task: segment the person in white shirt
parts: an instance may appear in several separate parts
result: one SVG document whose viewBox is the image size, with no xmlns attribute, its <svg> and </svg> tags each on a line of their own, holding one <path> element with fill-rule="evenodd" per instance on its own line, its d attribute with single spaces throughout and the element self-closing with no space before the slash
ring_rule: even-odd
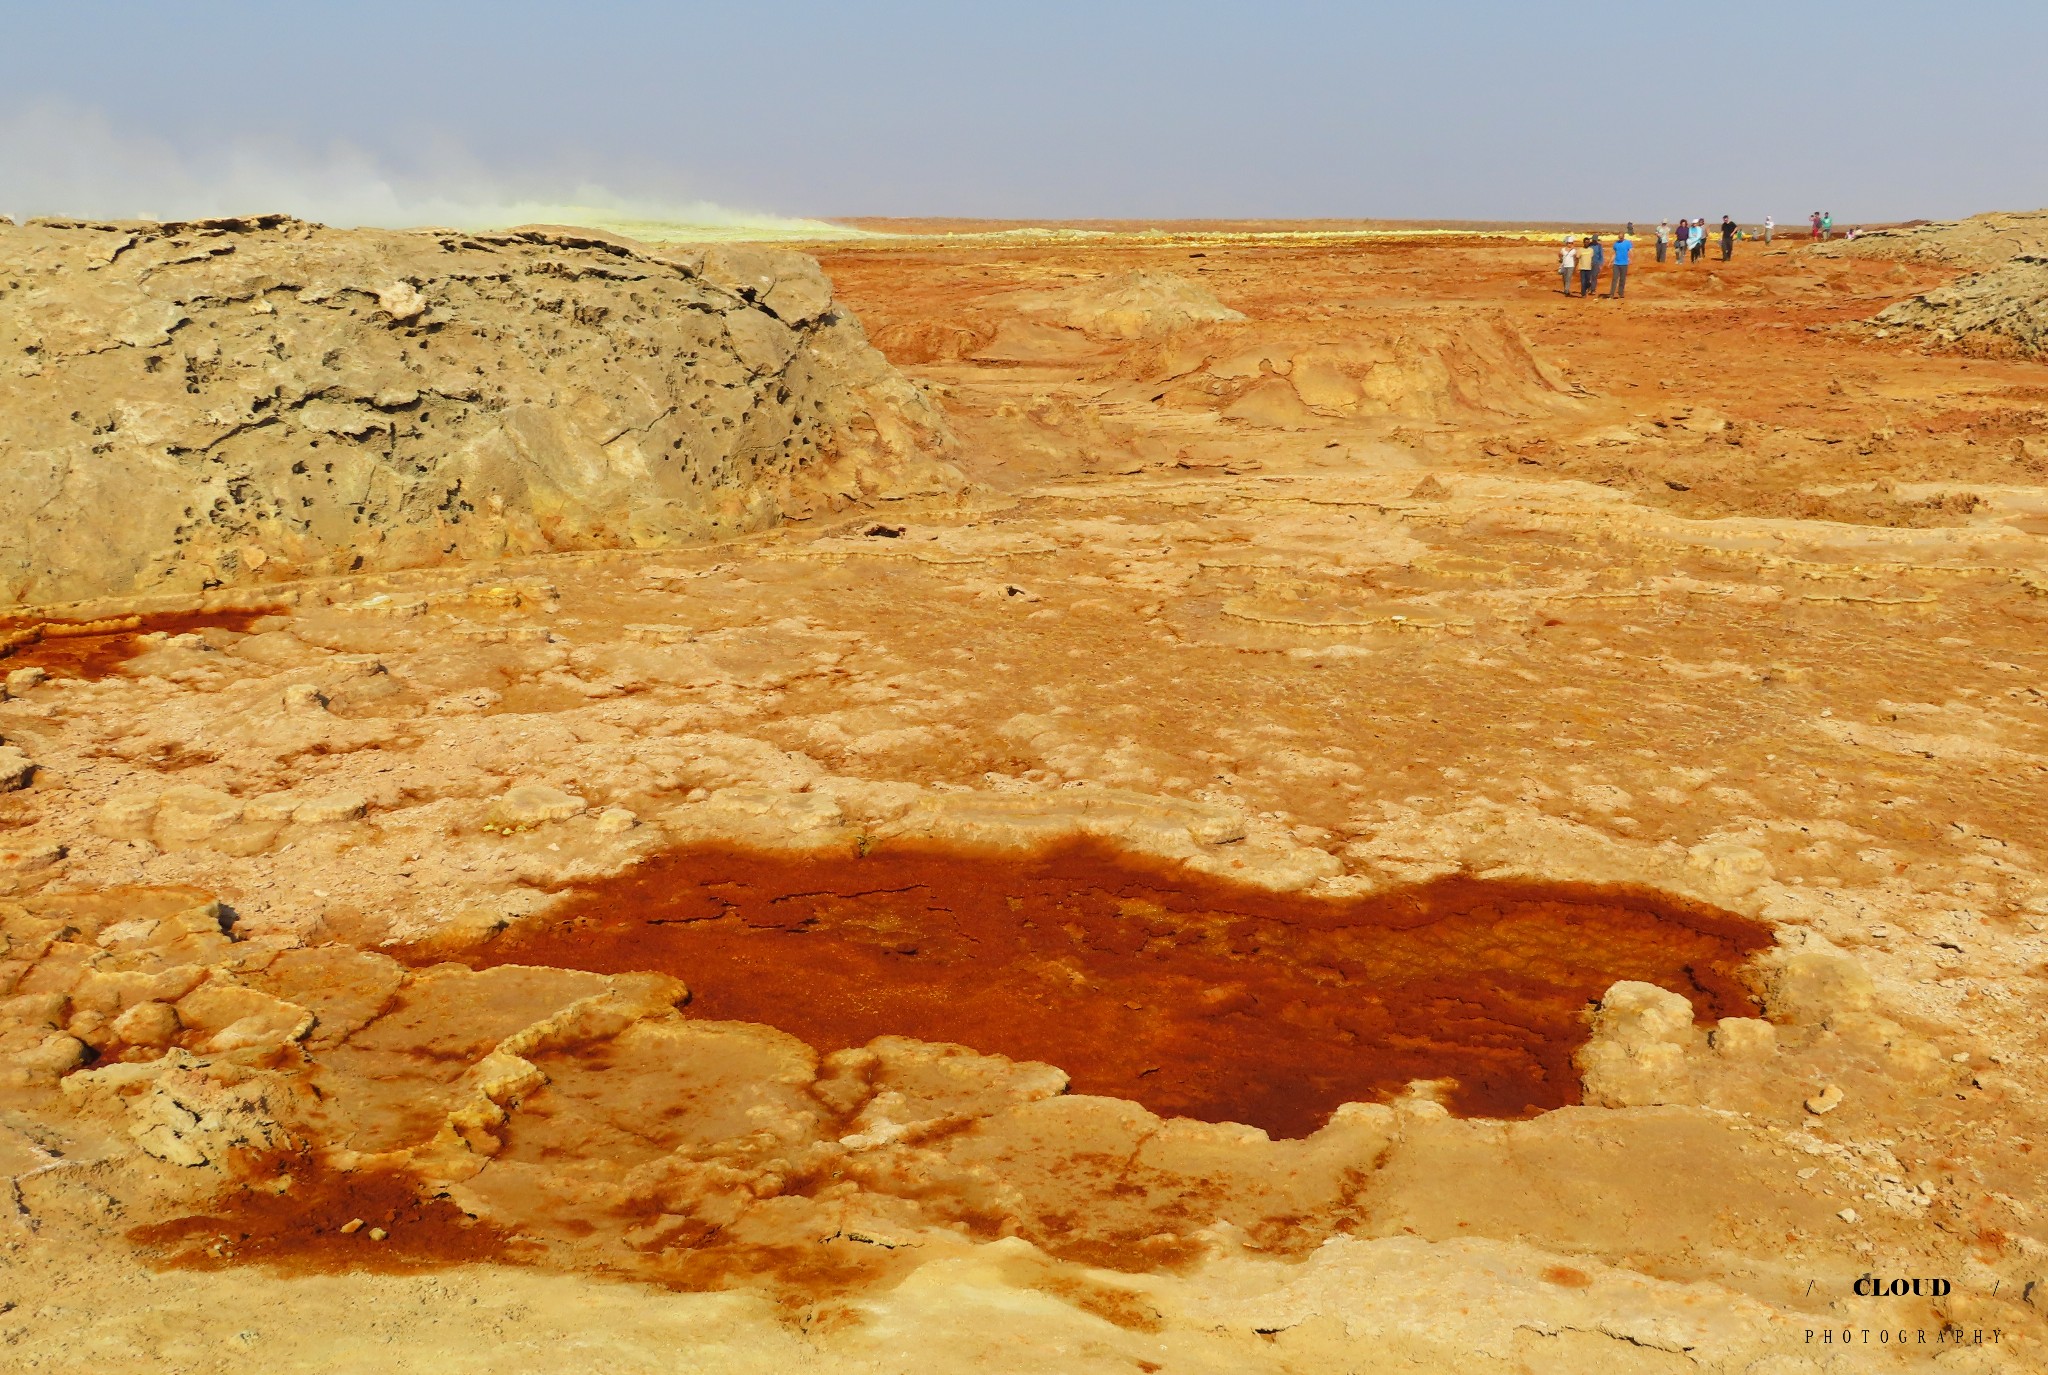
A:
<svg viewBox="0 0 2048 1375">
<path fill-rule="evenodd" d="M 1671 227 L 1668 219 L 1659 222 L 1656 232 L 1656 257 L 1658 262 L 1665 262 L 1667 249 L 1671 236 Z"/>
<path fill-rule="evenodd" d="M 1575 236 L 1567 235 L 1560 253 L 1559 268 L 1564 293 L 1568 298 L 1572 293 L 1573 280 L 1577 267 L 1577 248 Z"/>
<path fill-rule="evenodd" d="M 1763 225 L 1763 242 L 1767 245 L 1771 243 L 1774 229 L 1774 218 L 1767 216 Z"/>
</svg>

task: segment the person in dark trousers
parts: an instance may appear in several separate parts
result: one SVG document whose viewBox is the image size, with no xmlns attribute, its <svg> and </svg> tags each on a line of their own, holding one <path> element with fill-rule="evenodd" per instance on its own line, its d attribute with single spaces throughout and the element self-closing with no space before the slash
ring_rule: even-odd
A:
<svg viewBox="0 0 2048 1375">
<path fill-rule="evenodd" d="M 1721 260 L 1725 262 L 1731 260 L 1737 227 L 1733 219 L 1725 214 L 1721 226 Z"/>
<path fill-rule="evenodd" d="M 1603 265 L 1605 250 L 1597 233 L 1588 237 L 1588 247 L 1585 251 L 1589 256 L 1582 260 L 1587 264 L 1581 275 L 1581 297 L 1591 296 L 1596 292 Z"/>
<path fill-rule="evenodd" d="M 1656 239 L 1655 248 L 1657 261 L 1661 263 L 1665 261 L 1671 233 L 1671 227 L 1668 219 L 1660 221 L 1656 231 Z"/>
<path fill-rule="evenodd" d="M 1626 233 L 1613 243 L 1613 257 L 1608 296 L 1612 299 L 1621 299 L 1625 292 L 1625 286 L 1633 248 L 1632 237 Z"/>
<path fill-rule="evenodd" d="M 1686 260 L 1689 248 L 1691 227 L 1689 220 L 1682 218 L 1678 224 L 1675 237 L 1676 259 L 1682 265 Z"/>
</svg>

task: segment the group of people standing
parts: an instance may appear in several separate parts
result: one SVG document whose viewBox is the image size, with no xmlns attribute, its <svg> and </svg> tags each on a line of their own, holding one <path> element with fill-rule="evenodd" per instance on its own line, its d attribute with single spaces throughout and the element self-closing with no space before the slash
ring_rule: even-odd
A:
<svg viewBox="0 0 2048 1375">
<path fill-rule="evenodd" d="M 1579 296 L 1594 296 L 1611 259 L 1607 296 L 1613 300 L 1624 297 L 1635 229 L 1631 222 L 1623 233 L 1615 237 L 1611 246 L 1603 244 L 1600 234 L 1565 236 L 1558 263 L 1563 293 L 1570 297 L 1576 274 Z M 1660 222 L 1655 232 L 1656 258 L 1661 264 L 1675 247 L 1678 263 L 1696 262 L 1704 255 L 1709 235 L 1708 223 L 1703 216 L 1697 220 L 1681 219 L 1675 231 L 1668 221 Z M 1728 261 L 1732 256 L 1738 229 L 1732 217 L 1724 215 L 1719 227 L 1721 261 Z M 1762 231 L 1765 242 L 1769 243 L 1775 222 L 1767 218 Z"/>
<path fill-rule="evenodd" d="M 1575 235 L 1566 235 L 1560 257 L 1560 273 L 1564 295 L 1571 296 L 1574 273 L 1578 278 L 1581 296 L 1593 295 L 1607 260 L 1609 250 L 1597 233 L 1584 236 L 1583 242 Z M 1624 294 L 1633 248 L 1632 235 L 1626 232 L 1616 236 L 1612 244 L 1612 271 L 1608 296 L 1618 298 Z"/>
<path fill-rule="evenodd" d="M 1704 255 L 1710 233 L 1707 221 L 1702 217 L 1695 220 L 1681 219 L 1675 232 L 1667 221 L 1660 223 L 1657 230 L 1657 259 L 1661 262 L 1666 260 L 1667 246 L 1675 244 L 1679 262 L 1696 262 Z M 1731 217 L 1724 215 L 1719 227 L 1721 261 L 1731 259 L 1738 229 Z M 1767 220 L 1766 241 L 1771 226 Z"/>
</svg>

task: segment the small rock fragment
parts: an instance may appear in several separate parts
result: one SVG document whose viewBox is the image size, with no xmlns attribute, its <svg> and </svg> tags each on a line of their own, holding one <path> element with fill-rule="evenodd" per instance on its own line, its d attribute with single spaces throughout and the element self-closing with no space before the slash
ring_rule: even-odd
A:
<svg viewBox="0 0 2048 1375">
<path fill-rule="evenodd" d="M 1603 997 L 1594 1018 L 1597 1031 L 1623 1044 L 1633 1046 L 1661 1043 L 1684 1044 L 1694 1023 L 1694 1011 L 1688 999 L 1650 983 L 1626 980 L 1614 983 Z"/>
<path fill-rule="evenodd" d="M 325 712 L 329 701 L 318 688 L 309 684 L 293 684 L 284 689 L 282 701 L 286 712 L 302 713 Z"/>
<path fill-rule="evenodd" d="M 166 1003 L 158 1001 L 143 1001 L 135 1004 L 115 1018 L 110 1028 L 121 1041 L 133 1047 L 160 1048 L 171 1044 L 182 1026 L 175 1009 Z"/>
<path fill-rule="evenodd" d="M 361 818 L 367 810 L 368 802 L 362 795 L 349 793 L 330 795 L 309 800 L 293 810 L 291 819 L 300 824 L 324 824 L 355 820 Z"/>
<path fill-rule="evenodd" d="M 1838 1085 L 1829 1084 L 1818 1094 L 1805 1100 L 1805 1106 L 1808 1111 L 1817 1115 L 1823 1115 L 1835 1109 L 1844 1100 L 1844 1094 Z"/>
<path fill-rule="evenodd" d="M 620 833 L 631 829 L 639 823 L 635 813 L 627 809 L 618 807 L 609 807 L 599 813 L 595 820 L 595 828 L 598 832 L 608 834 Z"/>
<path fill-rule="evenodd" d="M 14 670 L 7 675 L 5 684 L 7 695 L 18 696 L 44 683 L 48 677 L 46 670 L 35 665 Z"/>
<path fill-rule="evenodd" d="M 363 1228 L 365 1224 L 364 1219 L 357 1217 L 343 1225 L 339 1230 L 342 1235 L 351 1235 Z"/>
<path fill-rule="evenodd" d="M 585 809 L 585 799 L 539 783 L 513 787 L 492 805 L 485 822 L 503 827 L 527 827 L 574 817 Z"/>
<path fill-rule="evenodd" d="M 1740 1060 L 1767 1060 L 1774 1054 L 1777 1046 L 1777 1029 L 1771 1022 L 1750 1018 L 1723 1018 L 1710 1035 L 1710 1043 L 1716 1052 L 1726 1058 Z"/>
<path fill-rule="evenodd" d="M 371 1240 L 377 1242 L 381 1242 L 387 1239 L 388 1234 L 386 1230 L 380 1227 L 373 1227 L 369 1229 L 368 1235 Z"/>
<path fill-rule="evenodd" d="M 396 323 L 406 323 L 415 319 L 425 311 L 427 303 L 423 295 L 416 286 L 408 282 L 398 281 L 379 289 L 377 293 L 379 305 Z"/>
<path fill-rule="evenodd" d="M 154 793 L 138 793 L 114 797 L 102 805 L 94 821 L 94 830 L 113 839 L 146 839 L 150 834 L 160 798 Z"/>
<path fill-rule="evenodd" d="M 0 792 L 16 791 L 27 787 L 36 770 L 35 764 L 20 748 L 10 745 L 0 745 Z"/>
<path fill-rule="evenodd" d="M 86 1044 L 68 1033 L 60 1032 L 46 1036 L 38 1045 L 12 1053 L 4 1061 L 16 1082 L 35 1083 L 50 1082 L 85 1063 L 90 1053 Z"/>
<path fill-rule="evenodd" d="M 1774 1015 L 1803 1022 L 1818 1022 L 1840 1013 L 1870 1010 L 1875 999 L 1871 976 L 1854 960 L 1832 949 L 1808 949 L 1767 960 L 1765 1006 Z"/>
</svg>

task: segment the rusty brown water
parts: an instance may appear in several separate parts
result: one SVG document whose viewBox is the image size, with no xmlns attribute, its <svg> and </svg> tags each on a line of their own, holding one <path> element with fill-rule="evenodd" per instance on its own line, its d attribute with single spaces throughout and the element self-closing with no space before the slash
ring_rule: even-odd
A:
<svg viewBox="0 0 2048 1375">
<path fill-rule="evenodd" d="M 703 848 L 660 855 L 617 877 L 575 889 L 566 906 L 471 950 L 412 952 L 411 959 L 455 957 L 478 967 L 515 962 L 605 972 L 662 971 L 693 989 L 692 1016 L 774 1025 L 825 1052 L 896 1034 L 1061 1066 L 1078 1092 L 1125 1097 L 1161 1114 L 1251 1123 L 1280 1138 L 1309 1134 L 1342 1102 L 1383 1100 L 1414 1080 L 1452 1079 L 1446 1102 L 1460 1115 L 1518 1117 L 1579 1101 L 1572 1056 L 1588 1035 L 1585 1011 L 1617 979 L 1639 979 L 1687 994 L 1702 1019 L 1756 1014 L 1736 970 L 1770 939 L 1767 928 L 1721 910 L 1643 889 L 1453 878 L 1351 901 L 1278 894 L 1140 862 L 1099 845 L 1074 844 L 1027 856 L 910 848 L 818 857 Z"/>
</svg>

